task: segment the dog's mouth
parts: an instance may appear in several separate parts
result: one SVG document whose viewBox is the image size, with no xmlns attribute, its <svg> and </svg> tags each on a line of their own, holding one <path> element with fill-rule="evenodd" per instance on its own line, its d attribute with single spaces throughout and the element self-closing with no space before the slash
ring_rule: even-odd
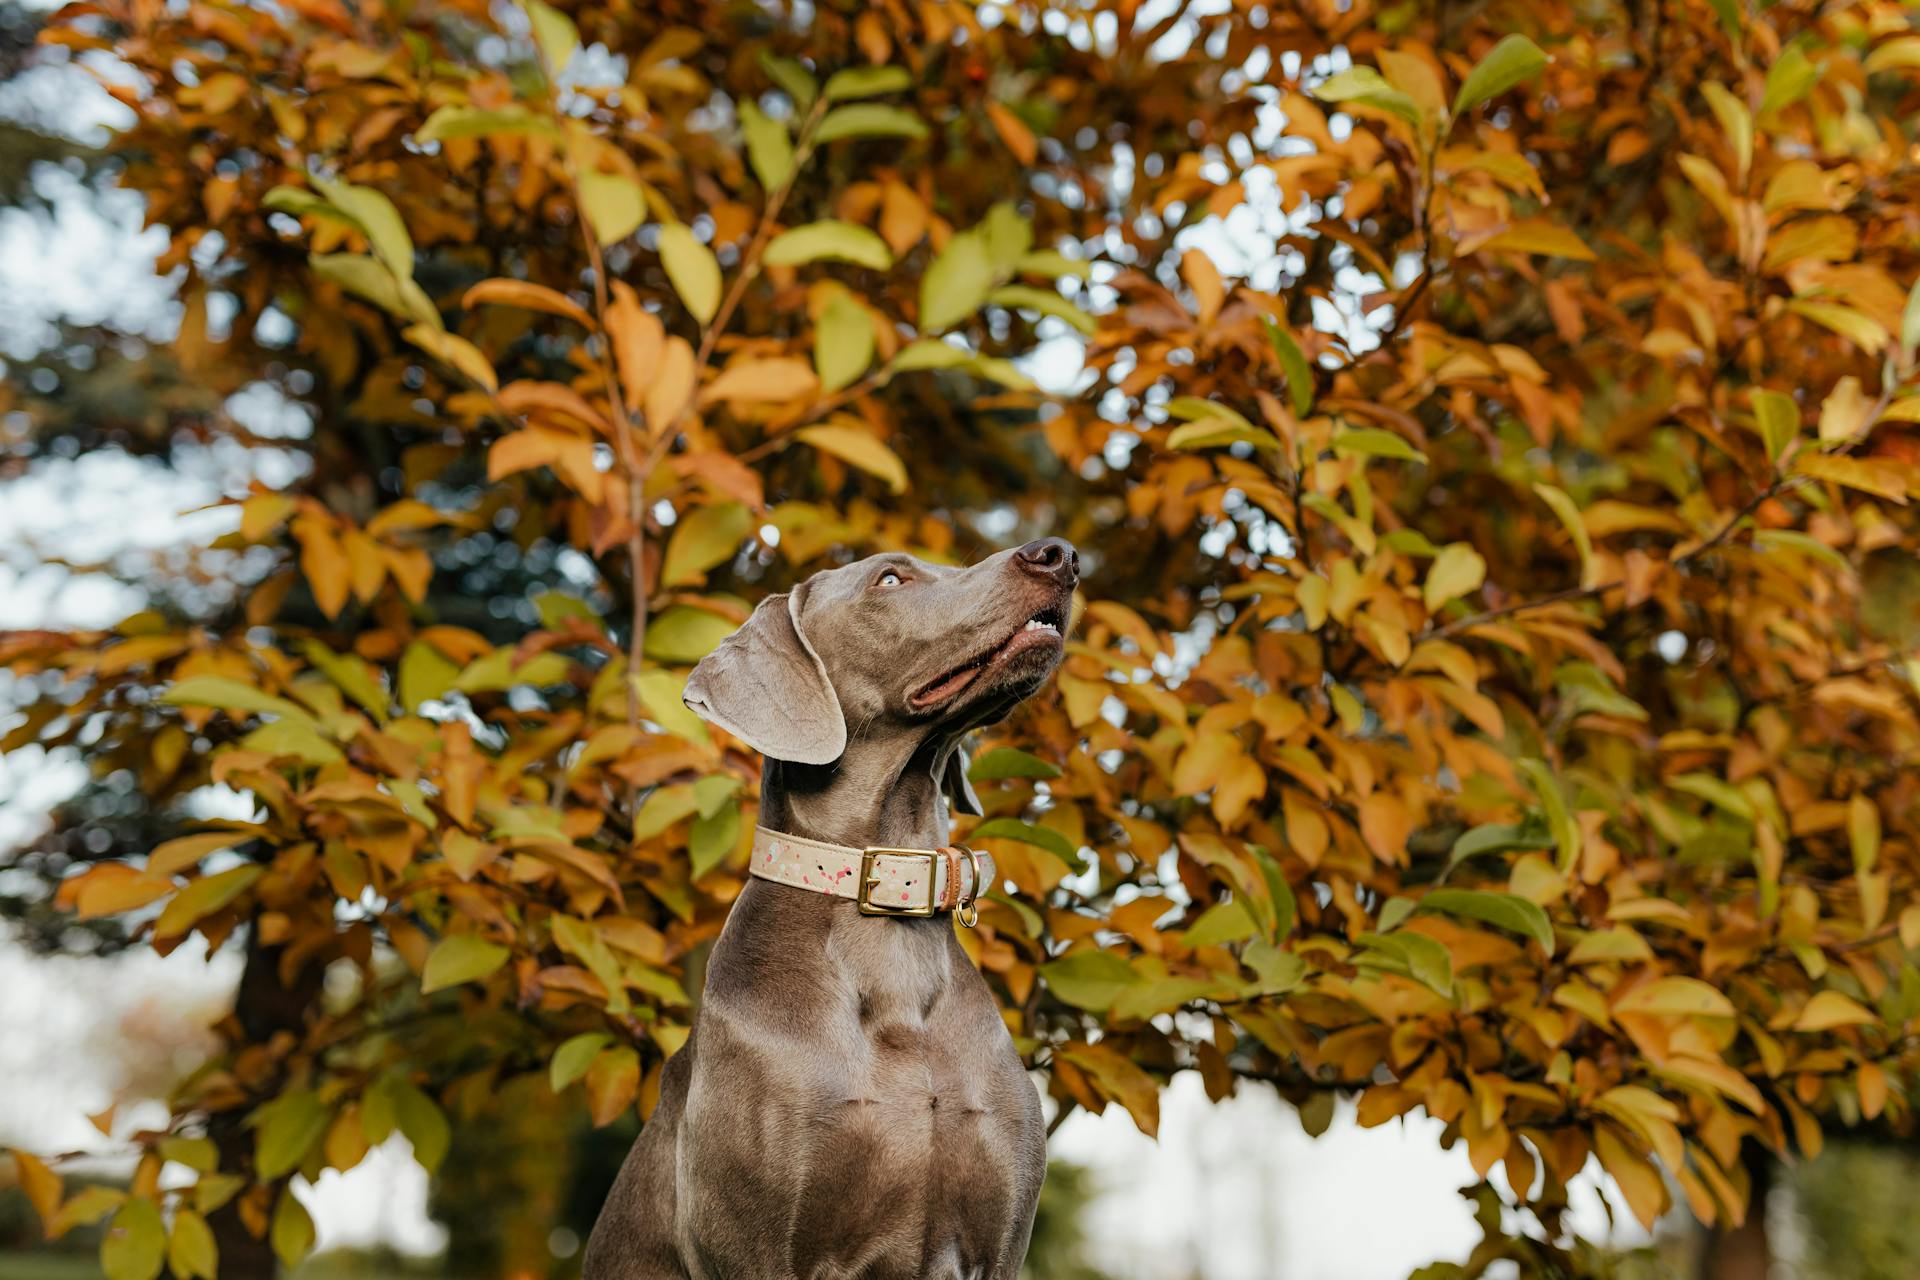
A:
<svg viewBox="0 0 1920 1280">
<path fill-rule="evenodd" d="M 908 695 L 908 703 L 916 711 L 930 710 L 950 702 L 972 687 L 984 676 L 1004 670 L 1022 655 L 1043 649 L 1050 653 L 1062 650 L 1066 619 L 1064 603 L 1056 602 L 1039 609 L 1019 628 L 999 644 L 927 683 Z"/>
</svg>

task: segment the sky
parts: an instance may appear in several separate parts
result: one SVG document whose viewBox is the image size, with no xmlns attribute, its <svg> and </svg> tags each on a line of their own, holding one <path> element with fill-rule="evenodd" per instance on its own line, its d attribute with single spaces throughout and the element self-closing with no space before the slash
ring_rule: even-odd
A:
<svg viewBox="0 0 1920 1280">
<path fill-rule="evenodd" d="M 1441 1151 L 1439 1123 L 1419 1117 L 1361 1131 L 1344 1103 L 1324 1136 L 1308 1138 L 1292 1108 L 1261 1086 L 1214 1106 L 1189 1072 L 1167 1089 L 1159 1141 L 1142 1136 L 1122 1110 L 1071 1116 L 1054 1136 L 1052 1155 L 1090 1167 L 1100 1192 L 1089 1219 L 1099 1262 L 1121 1280 L 1267 1280 L 1396 1280 L 1426 1262 L 1463 1258 L 1479 1235 L 1458 1188 L 1474 1181 L 1463 1150 Z M 183 948 L 164 959 L 142 949 L 112 960 L 31 957 L 0 935 L 0 1143 L 45 1151 L 111 1151 L 114 1143 L 86 1120 L 128 1091 L 153 1097 L 170 1068 L 185 1073 L 211 1043 L 204 1029 L 223 1012 L 238 974 L 238 957 Z M 231 515 L 195 511 L 234 482 L 230 467 L 164 472 L 120 455 L 102 454 L 48 466 L 0 489 L 0 627 L 109 625 L 137 604 L 137 594 L 101 575 L 77 575 L 42 563 L 45 557 L 126 562 L 206 540 Z M 0 359 L 34 350 L 56 316 L 164 337 L 175 313 L 171 285 L 152 269 L 165 234 L 141 229 L 137 197 L 97 198 L 66 174 L 51 170 L 40 183 L 53 215 L 0 211 L 0 295 L 15 303 L 0 313 Z M 302 1194 L 318 1221 L 320 1246 L 383 1243 L 417 1254 L 437 1251 L 445 1235 L 426 1215 L 427 1182 L 398 1137 L 349 1174 L 329 1173 Z M 25 754 L 0 759 L 0 849 L 32 835 L 53 803 L 79 782 L 82 765 Z M 55 108 L 70 129 L 95 134 L 122 110 L 83 76 L 54 69 L 0 87 L 0 114 L 39 114 Z M 1213 222 L 1192 233 L 1225 268 L 1256 273 L 1274 227 Z M 1078 374 L 1078 347 L 1063 334 L 1046 343 L 1032 371 L 1050 386 L 1070 385 Z M 1591 1184 L 1575 1197 L 1576 1222 L 1593 1239 L 1609 1235 L 1608 1219 Z M 164 1114 L 151 1102 L 122 1109 L 109 1126 L 121 1135 Z M 130 1080 L 125 1063 L 159 1063 Z"/>
</svg>

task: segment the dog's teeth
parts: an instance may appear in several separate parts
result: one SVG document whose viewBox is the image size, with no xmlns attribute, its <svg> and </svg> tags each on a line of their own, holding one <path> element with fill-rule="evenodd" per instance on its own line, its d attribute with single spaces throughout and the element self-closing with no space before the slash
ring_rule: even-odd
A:
<svg viewBox="0 0 1920 1280">
<path fill-rule="evenodd" d="M 1052 632 L 1056 630 L 1052 624 L 1037 617 L 1028 620 L 1022 629 L 1026 631 L 1043 630 Z"/>
</svg>

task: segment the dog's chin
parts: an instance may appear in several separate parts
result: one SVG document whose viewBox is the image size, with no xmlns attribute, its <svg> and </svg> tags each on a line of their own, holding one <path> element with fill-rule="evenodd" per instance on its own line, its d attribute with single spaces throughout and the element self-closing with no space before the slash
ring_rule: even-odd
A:
<svg viewBox="0 0 1920 1280">
<path fill-rule="evenodd" d="M 998 707 L 994 719 L 1039 689 L 1064 657 L 1064 642 L 1059 625 L 1065 619 L 1049 610 L 1038 615 L 996 647 L 912 690 L 907 697 L 908 710 L 916 716 L 942 719 L 973 718 L 989 707 Z"/>
</svg>

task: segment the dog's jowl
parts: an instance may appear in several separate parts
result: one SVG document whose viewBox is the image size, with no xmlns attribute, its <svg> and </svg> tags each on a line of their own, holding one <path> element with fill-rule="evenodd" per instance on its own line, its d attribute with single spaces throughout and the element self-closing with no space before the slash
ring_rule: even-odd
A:
<svg viewBox="0 0 1920 1280">
<path fill-rule="evenodd" d="M 764 754 L 762 806 L 749 880 L 714 947 L 693 1035 L 664 1070 L 659 1104 L 624 1165 L 586 1250 L 585 1280 L 820 1278 L 1012 1280 L 1025 1252 L 1045 1163 L 1042 1109 L 992 997 L 953 936 L 994 880 L 989 858 L 949 844 L 948 798 L 960 812 L 978 813 L 959 746 L 965 732 L 996 721 L 1042 685 L 1060 661 L 1078 567 L 1072 546 L 1050 537 L 961 570 L 888 554 L 824 572 L 761 604 L 743 627 L 697 666 L 685 690 L 688 706 Z"/>
</svg>

